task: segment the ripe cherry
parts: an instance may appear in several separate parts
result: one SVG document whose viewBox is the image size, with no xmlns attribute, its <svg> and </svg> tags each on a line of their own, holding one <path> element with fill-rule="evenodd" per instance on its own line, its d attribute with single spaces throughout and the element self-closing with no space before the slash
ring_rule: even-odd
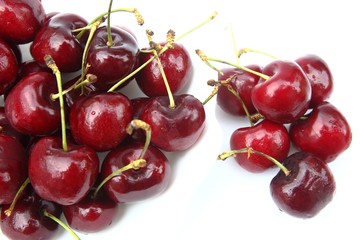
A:
<svg viewBox="0 0 360 240">
<path fill-rule="evenodd" d="M 319 213 L 333 198 L 336 186 L 332 172 L 326 163 L 321 159 L 309 153 L 303 152 L 296 152 L 288 157 L 283 163 L 286 168 L 290 170 L 290 174 L 286 176 L 283 171 L 279 171 L 277 175 L 271 180 L 270 187 L 271 195 L 279 209 L 293 216 L 303 218 L 309 218 L 313 217 Z"/>
<path fill-rule="evenodd" d="M 17 59 L 12 49 L 9 44 L 0 38 L 0 57 L 1 61 L 0 68 L 0 95 L 4 94 L 15 82 L 19 68 Z"/>
<path fill-rule="evenodd" d="M 310 152 L 327 162 L 335 160 L 337 156 L 347 149 L 350 145 L 352 140 L 352 134 L 350 126 L 346 119 L 342 114 L 335 106 L 328 102 L 324 102 L 313 109 L 311 113 L 304 118 L 297 121 L 291 124 L 289 131 L 291 139 L 295 146 L 302 151 Z"/>
<path fill-rule="evenodd" d="M 308 108 L 311 96 L 311 86 L 309 81 L 304 72 L 299 65 L 294 62 L 281 60 L 275 60 L 264 67 L 263 74 L 270 76 L 267 80 L 261 78 L 258 84 L 254 88 L 252 92 L 252 101 L 258 112 L 268 119 L 280 123 L 290 123 L 295 121 L 305 114 Z"/>
<path fill-rule="evenodd" d="M 295 60 L 300 66 L 304 71 L 308 78 L 311 84 L 312 91 L 310 103 L 310 107 L 314 107 L 329 99 L 330 96 L 333 90 L 333 79 L 332 74 L 327 63 L 323 59 L 316 55 L 312 54 L 309 54 L 298 58 Z"/>
<path fill-rule="evenodd" d="M 25 147 L 29 141 L 29 137 L 26 135 L 22 134 L 14 129 L 9 122 L 6 116 L 4 107 L 0 107 L 0 134 L 4 134 L 10 136 L 11 136 L 16 139 Z"/>
</svg>

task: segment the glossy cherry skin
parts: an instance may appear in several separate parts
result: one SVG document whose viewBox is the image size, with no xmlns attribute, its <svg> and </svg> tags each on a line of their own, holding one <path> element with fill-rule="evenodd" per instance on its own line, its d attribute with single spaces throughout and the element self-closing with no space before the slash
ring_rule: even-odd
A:
<svg viewBox="0 0 360 240">
<path fill-rule="evenodd" d="M 34 38 L 36 34 L 45 20 L 46 15 L 43 7 L 40 0 L 36 0 L 0 0 L 0 22 L 2 23 L 2 27 L 0 29 L 0 36 L 10 42 L 18 44 L 22 44 L 31 42 Z"/>
<path fill-rule="evenodd" d="M 236 129 L 232 134 L 230 138 L 230 144 L 231 150 L 238 150 L 244 148 L 252 148 L 252 149 L 266 154 L 276 159 L 280 162 L 284 161 L 288 155 L 290 148 L 290 138 L 287 130 L 284 125 L 272 122 L 266 119 L 252 127 L 244 127 Z M 238 164 L 248 171 L 256 173 L 265 171 L 267 169 L 274 166 L 274 163 L 265 157 L 255 153 L 248 156 L 248 153 L 238 153 L 234 157 Z"/>
<path fill-rule="evenodd" d="M 103 93 L 92 96 L 90 96 L 74 104 L 70 111 L 70 126 L 73 136 L 77 143 L 89 146 L 99 152 L 102 152 L 110 150 L 114 148 L 122 142 L 127 135 L 126 128 L 132 119 L 133 113 L 131 103 L 128 97 L 120 93 Z"/>
<path fill-rule="evenodd" d="M 110 48 L 107 44 L 108 40 L 107 29 L 106 25 L 97 29 L 90 44 L 87 56 L 86 61 L 90 66 L 88 72 L 97 76 L 97 80 L 95 84 L 99 88 L 107 90 L 114 84 L 129 74 L 137 67 L 139 54 L 139 49 L 137 41 L 132 34 L 122 28 L 113 26 L 111 29 L 111 33 L 114 44 Z"/>
<path fill-rule="evenodd" d="M 14 53 L 10 45 L 0 38 L 0 57 L 1 61 L 0 68 L 0 95 L 4 94 L 14 83 L 16 80 L 17 75 L 19 67 L 18 62 Z"/>
<path fill-rule="evenodd" d="M 146 105 L 140 117 L 144 121 L 150 125 L 152 131 L 151 142 L 163 150 L 171 152 L 176 151 L 182 151 L 188 149 L 196 143 L 200 137 L 205 127 L 205 123 L 206 115 L 202 103 L 195 97 L 189 94 L 184 94 L 175 96 L 174 95 L 175 105 L 174 109 L 169 107 L 169 100 L 167 96 L 163 96 L 153 97 Z"/>
<path fill-rule="evenodd" d="M 311 113 L 304 119 L 301 119 L 296 122 L 291 124 L 289 131 L 291 139 L 295 146 L 302 151 L 310 152 L 327 162 L 330 162 L 336 159 L 338 155 L 347 149 L 350 145 L 352 141 L 352 133 L 351 128 L 345 117 L 342 114 L 335 106 L 328 102 L 324 102 L 313 109 Z"/>
<path fill-rule="evenodd" d="M 75 14 L 61 13 L 62 14 L 57 14 L 49 19 L 38 32 L 30 47 L 30 51 L 33 58 L 38 62 L 40 66 L 47 67 L 44 58 L 46 55 L 50 55 L 54 60 L 57 66 L 61 72 L 74 72 L 80 69 L 82 65 L 82 57 L 84 49 L 84 39 L 85 37 L 79 40 L 72 31 L 76 29 L 84 27 L 87 25 L 87 21 L 83 18 Z"/>
<path fill-rule="evenodd" d="M 270 187 L 271 195 L 275 203 L 281 211 L 283 211 L 293 216 L 301 218 L 310 218 L 316 215 L 326 206 L 332 201 L 336 186 L 333 174 L 328 166 L 324 161 L 309 153 L 303 152 L 296 152 L 288 157 L 283 163 L 286 168 L 290 170 L 290 174 L 287 176 L 280 170 L 276 176 L 271 180 Z"/>
<path fill-rule="evenodd" d="M 290 123 L 295 121 L 305 114 L 308 108 L 311 96 L 311 85 L 303 70 L 295 62 L 282 60 L 275 60 L 264 67 L 263 74 L 270 76 L 270 78 L 266 80 L 261 78 L 258 84 L 254 88 L 252 94 L 252 101 L 258 112 L 268 119 L 280 123 Z"/>
<path fill-rule="evenodd" d="M 188 52 L 183 45 L 175 42 L 174 48 L 170 48 L 160 55 L 159 57 L 167 79 L 170 89 L 173 94 L 179 94 L 190 82 L 192 78 L 193 74 L 193 68 L 190 56 Z M 144 94 L 150 97 L 155 96 L 167 96 L 167 92 L 161 72 L 157 61 L 153 60 L 144 68 L 137 74 L 136 79 L 138 85 Z M 141 53 L 139 65 L 141 65 L 149 60 L 154 55 L 150 53 Z"/>
<path fill-rule="evenodd" d="M 29 141 L 29 137 L 15 130 L 11 125 L 8 120 L 6 116 L 4 107 L 0 107 L 0 134 L 4 134 L 10 136 L 11 136 L 19 141 L 23 146 L 27 146 L 27 144 Z"/>
<path fill-rule="evenodd" d="M 218 74 L 218 80 L 225 80 L 231 77 L 232 78 L 229 84 L 238 95 L 244 103 L 250 115 L 257 112 L 252 102 L 251 98 L 251 94 L 254 87 L 259 81 L 260 77 L 246 71 L 236 68 L 226 68 L 221 70 L 223 74 Z M 243 106 L 239 100 L 234 94 L 229 91 L 227 86 L 221 85 L 220 86 L 217 93 L 217 103 L 220 107 L 224 111 L 233 115 L 240 116 L 246 116 Z M 262 68 L 257 65 L 250 65 L 246 67 L 257 72 L 261 72 Z"/>
<path fill-rule="evenodd" d="M 329 67 L 323 59 L 316 55 L 312 54 L 308 54 L 298 58 L 295 60 L 300 66 L 304 71 L 308 78 L 311 84 L 312 92 L 310 103 L 310 107 L 314 107 L 329 99 L 333 91 L 333 77 Z"/>
<path fill-rule="evenodd" d="M 19 188 L 28 176 L 27 171 L 27 156 L 24 148 L 20 142 L 16 139 L 10 136 L 0 133 L 0 193 L 0 205 L 5 204 L 10 204 L 14 198 Z"/>
<path fill-rule="evenodd" d="M 99 159 L 95 151 L 87 146 L 83 146 L 68 144 L 68 151 L 63 151 L 61 138 L 53 137 L 44 137 L 36 142 L 31 151 L 29 158 L 29 178 L 32 185 L 37 194 L 44 199 L 55 202 L 61 205 L 69 205 L 77 203 L 84 198 L 94 184 L 98 176 L 99 170 Z"/>
<path fill-rule="evenodd" d="M 127 170 L 114 177 L 104 185 L 106 192 L 111 199 L 119 203 L 137 202 L 143 200 L 153 197 L 163 192 L 169 184 L 171 172 L 170 164 L 166 156 L 157 148 L 150 145 L 143 158 L 147 161 L 147 165 L 139 169 L 133 169 Z M 130 144 L 122 145 L 109 152 L 105 158 L 101 168 L 101 175 L 103 179 L 105 178 L 113 172 L 129 164 L 130 162 L 138 159 L 145 145 L 141 143 L 132 143 Z"/>
<path fill-rule="evenodd" d="M 39 72 L 28 75 L 19 81 L 8 94 L 5 100 L 5 113 L 12 127 L 23 134 L 34 135 L 49 135 L 57 131 L 60 126 L 60 113 L 58 101 L 53 101 L 51 98 L 51 94 L 58 92 L 55 76 L 47 72 Z"/>
<path fill-rule="evenodd" d="M 1 222 L 0 222 L 2 233 L 10 239 L 13 240 L 29 240 L 48 239 L 52 239 L 58 230 L 59 224 L 43 214 L 45 210 L 59 219 L 62 212 L 61 206 L 55 203 L 41 199 L 34 191 L 32 191 L 24 196 L 16 203 L 15 207 L 10 216 L 6 216 L 5 212 L 9 207 L 9 205 L 4 205 L 1 210 Z"/>
<path fill-rule="evenodd" d="M 100 189 L 95 199 L 93 196 L 94 189 L 88 193 L 86 197 L 79 202 L 73 205 L 63 206 L 63 210 L 65 218 L 69 226 L 73 229 L 80 232 L 87 233 L 92 233 L 101 231 L 105 229 L 111 225 L 114 219 L 118 212 L 118 209 L 120 205 L 110 199 L 105 193 L 103 189 Z"/>
</svg>

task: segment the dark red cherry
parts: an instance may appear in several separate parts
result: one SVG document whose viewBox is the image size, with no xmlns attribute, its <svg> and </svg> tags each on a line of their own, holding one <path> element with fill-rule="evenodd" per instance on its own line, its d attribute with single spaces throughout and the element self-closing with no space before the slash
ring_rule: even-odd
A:
<svg viewBox="0 0 360 240">
<path fill-rule="evenodd" d="M 34 38 L 36 34 L 45 20 L 45 11 L 40 0 L 0 0 L 0 21 L 2 25 L 0 29 L 0 36 L 10 42 L 18 44 L 22 44 L 31 42 Z"/>
<path fill-rule="evenodd" d="M 63 206 L 63 210 L 65 218 L 69 226 L 74 230 L 85 233 L 90 233 L 102 231 L 111 225 L 114 219 L 118 213 L 117 209 L 121 206 L 115 202 L 108 197 L 102 188 L 97 194 L 95 198 L 93 195 L 94 189 L 88 193 L 86 197 L 79 202 L 73 205 Z"/>
<path fill-rule="evenodd" d="M 266 119 L 252 127 L 244 127 L 236 129 L 232 134 L 230 140 L 230 144 L 231 150 L 238 150 L 244 148 L 250 148 L 268 155 L 274 158 L 280 162 L 284 161 L 288 155 L 290 147 L 290 138 L 287 130 L 284 125 L 272 122 Z M 237 153 L 234 157 L 238 164 L 248 171 L 257 173 L 258 172 L 262 172 L 269 168 L 274 166 L 274 163 L 265 157 L 257 154 L 252 154 L 248 157 L 248 153 Z"/>
<path fill-rule="evenodd" d="M 244 103 L 250 115 L 257 112 L 252 102 L 251 98 L 251 94 L 254 87 L 259 81 L 260 77 L 251 73 L 242 70 L 237 68 L 227 68 L 221 70 L 224 75 L 218 74 L 218 80 L 225 80 L 231 78 L 229 84 L 241 99 Z M 237 97 L 230 91 L 229 91 L 227 86 L 221 85 L 220 86 L 217 93 L 217 103 L 221 109 L 228 113 L 235 115 L 242 116 L 246 116 L 243 106 Z M 250 65 L 245 67 L 257 72 L 261 72 L 262 68 L 257 65 Z"/>
<path fill-rule="evenodd" d="M 76 34 L 72 32 L 75 29 L 81 28 L 87 26 L 87 21 L 83 18 L 75 14 L 61 13 L 62 14 L 57 14 L 50 18 L 37 33 L 35 38 L 30 47 L 30 51 L 32 56 L 41 66 L 46 67 L 44 59 L 45 55 L 50 55 L 54 60 L 57 66 L 61 72 L 74 72 L 78 70 L 82 67 L 82 59 L 84 48 L 84 39 L 77 39 Z"/>
<path fill-rule="evenodd" d="M 180 93 L 188 84 L 191 81 L 193 73 L 193 68 L 190 56 L 188 52 L 183 45 L 175 42 L 174 48 L 170 48 L 159 56 L 160 60 L 166 76 L 168 83 L 172 93 L 175 94 Z M 156 60 L 153 60 L 144 68 L 137 74 L 136 79 L 138 85 L 144 94 L 150 97 L 153 96 L 167 96 L 167 92 L 162 75 Z M 140 53 L 140 58 L 139 65 L 141 65 L 149 60 L 154 55 L 150 53 Z"/>
<path fill-rule="evenodd" d="M 271 78 L 264 80 L 262 77 L 259 82 L 254 88 L 252 94 L 252 101 L 258 112 L 268 119 L 280 123 L 290 123 L 295 121 L 305 114 L 308 108 L 311 96 L 311 86 L 309 81 L 303 70 L 301 69 L 299 65 L 292 61 L 276 60 L 264 67 L 263 74 L 267 75 Z"/>
<path fill-rule="evenodd" d="M 309 153 L 303 152 L 296 152 L 288 157 L 283 163 L 286 168 L 290 170 L 290 174 L 287 176 L 280 170 L 276 176 L 271 180 L 270 187 L 271 195 L 279 209 L 293 216 L 301 218 L 310 218 L 316 215 L 326 206 L 332 201 L 336 186 L 335 181 L 331 171 L 327 164 L 321 159 Z"/>
<path fill-rule="evenodd" d="M 21 143 L 16 139 L 10 136 L 0 133 L 0 193 L 0 205 L 6 204 L 10 204 L 13 200 L 19 188 L 28 176 L 27 171 L 27 158 L 25 150 Z"/>
<path fill-rule="evenodd" d="M 333 90 L 333 77 L 328 65 L 323 59 L 316 55 L 312 54 L 309 54 L 298 58 L 295 60 L 300 66 L 304 71 L 308 78 L 311 84 L 312 92 L 310 103 L 310 107 L 314 107 L 329 99 Z"/>
<path fill-rule="evenodd" d="M 35 60 L 30 60 L 23 62 L 20 66 L 19 72 L 18 74 L 18 78 L 23 78 L 28 75 L 33 73 L 40 72 L 47 72 L 52 73 L 52 71 L 47 67 L 40 66 Z"/>
<path fill-rule="evenodd" d="M 133 111 L 129 98 L 120 93 L 102 93 L 82 99 L 74 104 L 70 111 L 70 126 L 72 134 L 77 143 L 87 145 L 100 152 L 109 150 L 114 148 L 122 142 L 127 135 L 126 128 L 132 119 L 133 115 Z"/>
<path fill-rule="evenodd" d="M 81 146 L 68 144 L 68 151 L 63 151 L 61 138 L 53 137 L 44 137 L 36 142 L 32 148 L 29 158 L 29 178 L 32 185 L 37 194 L 44 199 L 55 202 L 61 205 L 69 205 L 77 203 L 84 198 L 94 184 L 98 176 L 99 170 L 99 160 L 95 151 L 87 146 Z"/>
<path fill-rule="evenodd" d="M 292 123 L 289 130 L 291 139 L 295 146 L 302 151 L 310 152 L 327 162 L 335 160 L 337 156 L 347 149 L 350 145 L 352 141 L 352 133 L 351 128 L 345 117 L 342 114 L 335 106 L 328 102 L 324 102 L 313 109 L 311 113 L 304 118 Z"/>
<path fill-rule="evenodd" d="M 34 135 L 48 135 L 57 131 L 60 127 L 60 113 L 58 101 L 53 101 L 51 98 L 51 94 L 58 92 L 55 76 L 47 72 L 39 72 L 28 75 L 19 81 L 8 94 L 5 100 L 5 113 L 12 127 L 23 134 Z"/>
<path fill-rule="evenodd" d="M 99 88 L 107 90 L 114 84 L 132 72 L 137 67 L 139 54 L 139 49 L 137 41 L 132 34 L 122 28 L 113 26 L 111 29 L 111 34 L 113 41 L 113 46 L 107 46 L 108 38 L 106 25 L 97 29 L 92 39 L 87 55 L 86 61 L 90 66 L 88 72 L 97 76 L 97 80 L 95 84 Z"/>
<path fill-rule="evenodd" d="M 11 136 L 16 139 L 24 146 L 26 146 L 29 141 L 29 137 L 15 130 L 11 125 L 8 120 L 6 116 L 4 107 L 0 107 L 0 134 L 4 134 L 10 136 Z"/>
<path fill-rule="evenodd" d="M 146 166 L 138 169 L 133 169 L 127 170 L 112 178 L 104 185 L 106 192 L 110 198 L 119 203 L 126 202 L 134 202 L 147 199 L 156 196 L 165 190 L 169 184 L 170 176 L 170 164 L 166 156 L 157 148 L 150 145 L 143 158 L 147 162 Z M 127 165 L 132 161 L 139 159 L 141 153 L 145 145 L 138 143 L 132 143 L 130 144 L 122 145 L 109 152 L 105 158 L 101 168 L 101 175 L 103 179 L 117 170 Z"/>
<path fill-rule="evenodd" d="M 11 86 L 15 83 L 19 67 L 18 64 L 16 57 L 10 45 L 6 42 L 0 38 L 0 63 L 1 61 L 0 68 L 0 95 L 4 94 Z"/>
<path fill-rule="evenodd" d="M 34 191 L 32 191 L 21 198 L 16 204 L 10 216 L 6 216 L 5 212 L 9 207 L 9 205 L 4 205 L 1 210 L 1 220 L 0 225 L 3 234 L 12 240 L 27 240 L 50 239 L 54 238 L 58 228 L 59 224 L 43 214 L 45 210 L 59 219 L 62 212 L 61 206 L 55 203 L 41 199 Z"/>
<path fill-rule="evenodd" d="M 203 105 L 199 100 L 192 95 L 188 94 L 183 94 L 181 95 L 174 96 L 175 106 L 174 108 L 169 107 L 169 100 L 167 96 L 160 96 L 151 98 L 145 107 L 140 117 L 142 120 L 150 125 L 152 133 L 151 138 L 151 142 L 160 148 L 166 151 L 180 151 L 188 149 L 196 143 L 200 137 L 205 127 L 205 119 L 206 117 Z"/>
</svg>

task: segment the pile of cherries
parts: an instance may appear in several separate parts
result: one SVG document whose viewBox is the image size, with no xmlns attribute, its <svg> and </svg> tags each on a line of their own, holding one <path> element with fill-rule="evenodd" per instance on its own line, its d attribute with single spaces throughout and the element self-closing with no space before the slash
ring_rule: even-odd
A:
<svg viewBox="0 0 360 240">
<path fill-rule="evenodd" d="M 327 63 L 317 55 L 312 54 L 304 55 L 293 61 L 274 58 L 267 65 L 263 67 L 258 64 L 253 64 L 246 66 L 206 56 L 202 51 L 198 50 L 198 54 L 209 66 L 218 71 L 218 80 L 209 80 L 209 85 L 216 87 L 209 98 L 216 96 L 218 106 L 224 111 L 232 115 L 248 118 L 250 126 L 241 127 L 233 131 L 229 143 L 231 150 L 220 154 L 218 157 L 221 161 L 233 156 L 239 165 L 250 172 L 260 173 L 277 165 L 280 169 L 270 184 L 271 195 L 279 209 L 293 216 L 301 218 L 310 218 L 316 215 L 332 200 L 336 186 L 334 178 L 328 163 L 333 161 L 350 146 L 352 139 L 351 129 L 346 119 L 338 109 L 329 101 L 333 88 L 333 77 Z M 254 51 L 259 54 L 259 50 L 243 49 L 238 52 L 239 57 L 244 53 Z M 213 62 L 228 64 L 225 68 L 219 69 L 214 66 Z"/>
<path fill-rule="evenodd" d="M 50 239 L 55 234 L 62 212 L 68 224 L 61 223 L 76 237 L 72 230 L 86 233 L 99 231 L 111 225 L 117 209 L 122 203 L 137 202 L 160 194 L 168 187 L 171 173 L 170 164 L 165 152 L 185 151 L 194 145 L 201 136 L 205 126 L 205 112 L 202 102 L 192 95 L 183 92 L 192 79 L 193 68 L 189 54 L 182 44 L 175 42 L 174 31 L 169 31 L 166 41 L 157 44 L 151 40 L 152 32 L 146 31 L 150 47 L 140 48 L 136 36 L 125 28 L 105 23 L 113 13 L 127 11 L 134 15 L 140 25 L 144 22 L 136 9 L 114 9 L 90 22 L 78 15 L 70 13 L 46 13 L 40 0 L 0 0 L 0 20 L 2 24 L 0 31 L 0 93 L 4 100 L 4 106 L 0 107 L 0 184 L 1 230 L 9 239 Z M 134 80 L 145 95 L 130 99 L 122 89 L 127 83 Z M 22 62 L 21 44 L 28 44 L 32 60 Z M 65 76 L 76 76 L 66 80 Z"/>
</svg>

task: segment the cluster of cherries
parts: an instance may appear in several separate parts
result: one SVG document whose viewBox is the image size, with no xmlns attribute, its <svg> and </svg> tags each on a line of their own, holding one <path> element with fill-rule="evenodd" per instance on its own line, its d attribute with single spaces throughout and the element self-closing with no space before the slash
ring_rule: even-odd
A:
<svg viewBox="0 0 360 240">
<path fill-rule="evenodd" d="M 90 22 L 78 15 L 67 13 L 46 13 L 40 0 L 21 0 L 15 1 L 1 0 L 0 5 L 0 20 L 2 24 L 0 31 L 0 93 L 5 101 L 0 110 L 0 183 L 1 231 L 11 239 L 51 239 L 60 223 L 76 237 L 72 230 L 86 233 L 99 231 L 110 225 L 121 203 L 137 202 L 160 194 L 168 187 L 171 173 L 170 164 L 164 152 L 185 151 L 196 143 L 205 128 L 205 113 L 203 105 L 195 96 L 182 92 L 192 79 L 192 62 L 186 49 L 175 41 L 174 32 L 169 31 L 166 41 L 160 44 L 152 41 L 152 31 L 146 31 L 150 47 L 140 48 L 134 34 L 125 28 L 104 23 L 113 13 L 126 11 L 134 14 L 139 24 L 144 22 L 136 9 L 112 9 Z M 120 89 L 134 79 L 146 97 L 130 98 Z M 23 62 L 20 44 L 28 44 L 32 60 Z M 71 73 L 75 78 L 66 80 L 63 73 Z M 68 225 L 58 220 L 63 212 Z"/>
<path fill-rule="evenodd" d="M 221 161 L 233 156 L 239 165 L 250 172 L 259 173 L 277 165 L 280 169 L 270 184 L 271 195 L 279 209 L 293 216 L 301 218 L 310 218 L 316 215 L 332 200 L 336 186 L 334 177 L 329 167 L 328 163 L 333 161 L 350 146 L 352 139 L 351 129 L 346 119 L 336 107 L 328 101 L 333 91 L 333 78 L 329 67 L 325 61 L 317 55 L 311 54 L 302 56 L 295 60 L 280 60 L 266 53 L 260 52 L 274 58 L 270 63 L 263 67 L 258 64 L 253 64 L 246 66 L 206 56 L 202 51 L 198 50 L 198 54 L 209 66 L 218 71 L 218 80 L 209 80 L 209 85 L 216 87 L 208 100 L 216 94 L 217 104 L 223 111 L 236 116 L 247 117 L 251 125 L 235 129 L 230 138 L 230 151 L 221 153 L 218 157 Z M 215 68 L 212 62 L 225 64 L 229 66 L 222 69 Z M 251 49 L 243 49 L 238 52 L 239 57 L 244 53 L 253 51 L 259 53 L 259 51 Z"/>
</svg>

